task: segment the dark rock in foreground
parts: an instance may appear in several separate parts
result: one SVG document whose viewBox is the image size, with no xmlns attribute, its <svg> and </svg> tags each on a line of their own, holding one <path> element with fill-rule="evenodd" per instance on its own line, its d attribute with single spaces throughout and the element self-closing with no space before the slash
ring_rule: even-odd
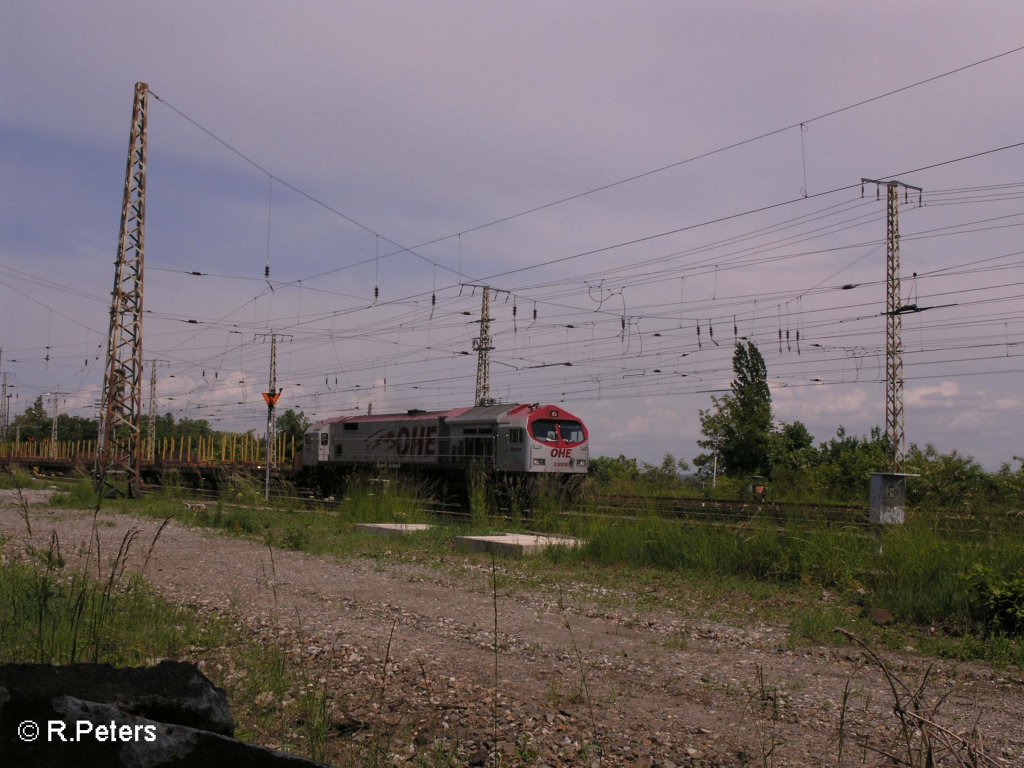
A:
<svg viewBox="0 0 1024 768">
<path fill-rule="evenodd" d="M 0 665 L 0 766 L 31 766 L 59 768 L 190 766 L 283 766 L 298 768 L 317 764 L 233 740 L 234 723 L 224 692 L 217 688 L 191 664 L 167 661 L 155 667 L 118 669 L 107 665 L 85 664 L 63 666 L 41 665 Z"/>
</svg>

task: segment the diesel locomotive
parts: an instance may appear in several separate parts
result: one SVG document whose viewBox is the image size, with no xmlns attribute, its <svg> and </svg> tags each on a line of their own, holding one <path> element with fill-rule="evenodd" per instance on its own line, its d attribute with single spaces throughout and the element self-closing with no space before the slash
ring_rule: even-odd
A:
<svg viewBox="0 0 1024 768">
<path fill-rule="evenodd" d="M 557 405 L 523 404 L 499 404 L 438 411 L 409 410 L 403 413 L 379 414 L 332 418 L 312 424 L 305 433 L 302 451 L 302 472 L 322 486 L 324 478 L 341 477 L 347 472 L 361 468 L 382 468 L 413 471 L 421 475 L 457 481 L 465 477 L 467 469 L 482 470 L 499 479 L 531 478 L 539 475 L 582 476 L 587 473 L 589 462 L 589 434 L 582 420 Z"/>
</svg>

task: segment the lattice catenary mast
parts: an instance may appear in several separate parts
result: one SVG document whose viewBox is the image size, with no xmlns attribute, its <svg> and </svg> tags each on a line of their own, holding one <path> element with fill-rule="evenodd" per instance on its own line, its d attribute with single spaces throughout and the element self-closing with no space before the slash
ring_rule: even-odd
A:
<svg viewBox="0 0 1024 768">
<path fill-rule="evenodd" d="M 903 347 L 901 338 L 903 306 L 900 289 L 900 274 L 898 198 L 898 191 L 902 186 L 905 197 L 911 188 L 921 194 L 923 188 L 896 181 L 881 181 L 862 178 L 862 195 L 865 182 L 875 184 L 877 188 L 884 185 L 887 190 L 887 267 L 886 334 L 886 430 L 890 454 L 890 471 L 902 472 L 906 451 L 903 399 Z"/>
<path fill-rule="evenodd" d="M 64 392 L 51 392 L 46 394 L 52 397 L 50 438 L 48 451 L 50 458 L 58 458 L 59 449 L 58 448 L 58 431 L 59 409 L 59 398 L 68 394 Z"/>
<path fill-rule="evenodd" d="M 268 390 L 262 394 L 268 408 L 267 416 L 266 443 L 265 492 L 265 498 L 269 501 L 270 493 L 270 485 L 271 467 L 277 462 L 275 413 L 277 403 L 281 395 L 282 390 L 277 387 L 277 334 L 270 333 L 271 342 L 270 363 Z"/>
<path fill-rule="evenodd" d="M 141 483 L 141 433 L 143 283 L 147 149 L 148 85 L 136 82 L 111 308 L 107 353 L 102 395 L 94 482 L 98 493 L 123 492 L 129 497 L 138 497 Z"/>
<path fill-rule="evenodd" d="M 490 384 L 489 380 L 490 360 L 489 354 L 494 348 L 491 344 L 489 329 L 490 317 L 489 288 L 484 285 L 482 293 L 482 302 L 479 337 L 474 340 L 474 350 L 478 352 L 478 359 L 476 379 L 475 406 L 484 406 L 493 405 L 495 401 L 490 395 Z"/>
<path fill-rule="evenodd" d="M 156 421 L 157 401 L 157 370 L 159 365 L 169 361 L 153 358 L 150 362 L 150 379 L 149 402 L 147 412 L 145 450 L 145 461 L 149 463 L 155 462 L 156 450 L 156 439 L 157 425 Z"/>
<path fill-rule="evenodd" d="M 4 373 L 2 379 L 2 388 L 0 388 L 0 441 L 5 443 L 9 419 L 9 397 L 7 392 L 8 386 L 8 375 Z"/>
</svg>

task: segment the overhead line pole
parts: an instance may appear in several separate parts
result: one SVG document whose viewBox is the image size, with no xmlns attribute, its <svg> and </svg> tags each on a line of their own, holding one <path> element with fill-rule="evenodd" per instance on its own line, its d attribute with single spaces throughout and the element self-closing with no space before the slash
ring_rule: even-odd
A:
<svg viewBox="0 0 1024 768">
<path fill-rule="evenodd" d="M 52 392 L 44 393 L 53 397 L 52 401 L 53 405 L 52 409 L 50 439 L 48 452 L 50 458 L 54 459 L 58 457 L 58 425 L 59 397 L 68 394 L 64 392 Z"/>
<path fill-rule="evenodd" d="M 475 406 L 481 406 L 493 405 L 495 401 L 490 394 L 490 353 L 494 348 L 491 343 L 489 328 L 490 320 L 490 287 L 485 285 L 464 284 L 474 288 L 478 287 L 482 288 L 482 298 L 479 336 L 473 340 L 473 348 L 478 354 L 475 393 Z"/>
<path fill-rule="evenodd" d="M 9 401 L 7 392 L 8 386 L 8 375 L 4 372 L 2 380 L 2 389 L 0 389 L 0 443 L 5 442 L 9 420 Z"/>
<path fill-rule="evenodd" d="M 265 494 L 265 499 L 269 502 L 270 494 L 270 485 L 271 467 L 277 462 L 276 439 L 276 426 L 275 419 L 276 405 L 280 397 L 282 390 L 277 387 L 277 334 L 270 333 L 271 345 L 268 391 L 262 394 L 268 408 L 267 416 L 266 443 Z"/>
<path fill-rule="evenodd" d="M 905 200 L 909 190 L 918 191 L 919 199 L 924 189 L 898 181 L 884 181 L 862 178 L 862 197 L 864 183 L 876 184 L 876 190 L 885 185 L 887 191 L 887 283 L 886 306 L 886 432 L 890 456 L 890 471 L 896 473 L 902 472 L 906 454 L 906 442 L 903 400 L 903 348 L 901 334 L 903 308 L 900 287 L 899 220 L 899 189 L 903 187 Z"/>
<path fill-rule="evenodd" d="M 157 369 L 160 364 L 170 361 L 153 358 L 150 362 L 150 387 L 145 450 L 147 462 L 151 464 L 155 462 L 156 433 L 157 389 Z"/>
<path fill-rule="evenodd" d="M 94 483 L 97 493 L 123 493 L 132 499 L 140 494 L 142 449 L 141 440 L 143 281 L 147 157 L 148 85 L 138 81 L 135 90 L 115 273 L 110 314 L 110 323 L 99 425 L 97 457 L 94 472 Z M 114 485 L 114 477 L 123 477 L 124 485 Z"/>
</svg>

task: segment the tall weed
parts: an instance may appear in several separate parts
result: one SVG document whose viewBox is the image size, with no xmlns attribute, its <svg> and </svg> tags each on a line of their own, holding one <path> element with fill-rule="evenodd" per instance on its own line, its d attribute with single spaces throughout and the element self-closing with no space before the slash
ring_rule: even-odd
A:
<svg viewBox="0 0 1024 768">
<path fill-rule="evenodd" d="M 8 562 L 0 567 L 0 659 L 4 662 L 27 662 L 65 664 L 83 661 L 128 665 L 140 664 L 154 658 L 179 657 L 191 645 L 211 643 L 210 629 L 187 610 L 171 606 L 156 596 L 140 576 L 124 577 L 123 560 L 115 562 L 102 580 L 94 579 L 83 562 L 74 568 L 69 567 L 60 553 L 58 540 L 54 536 L 45 549 L 37 551 L 37 562 Z"/>
<path fill-rule="evenodd" d="M 42 483 L 32 477 L 23 469 L 17 466 L 11 466 L 8 472 L 0 472 L 0 490 L 19 489 L 26 489 L 42 487 Z"/>
</svg>

